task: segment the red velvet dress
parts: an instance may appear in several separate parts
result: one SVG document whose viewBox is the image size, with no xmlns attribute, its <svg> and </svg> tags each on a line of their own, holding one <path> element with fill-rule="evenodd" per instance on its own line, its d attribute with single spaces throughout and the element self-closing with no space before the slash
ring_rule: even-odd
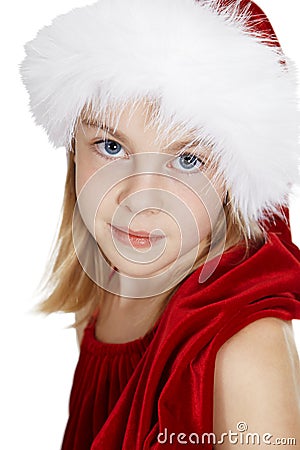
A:
<svg viewBox="0 0 300 450">
<path fill-rule="evenodd" d="M 85 330 L 70 397 L 69 417 L 62 444 L 62 450 L 115 450 L 120 449 L 133 450 L 166 448 L 175 449 L 190 448 L 213 449 L 213 443 L 204 433 L 213 432 L 213 403 L 214 369 L 216 355 L 222 344 L 247 324 L 264 317 L 277 317 L 285 320 L 300 319 L 300 251 L 291 241 L 289 228 L 282 222 L 278 220 L 277 227 L 270 231 L 268 242 L 259 248 L 252 248 L 249 256 L 243 259 L 245 251 L 241 246 L 223 255 L 213 275 L 204 283 L 198 283 L 201 266 L 186 279 L 172 297 L 153 329 L 142 338 L 126 343 L 116 344 L 99 342 L 95 337 L 95 316 Z"/>
</svg>

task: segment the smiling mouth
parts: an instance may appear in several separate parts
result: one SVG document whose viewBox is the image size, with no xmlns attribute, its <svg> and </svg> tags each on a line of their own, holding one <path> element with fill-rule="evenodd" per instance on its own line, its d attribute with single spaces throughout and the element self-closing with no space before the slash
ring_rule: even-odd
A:
<svg viewBox="0 0 300 450">
<path fill-rule="evenodd" d="M 150 233 L 146 231 L 142 230 L 143 231 L 137 230 L 139 231 L 134 231 L 129 228 L 126 227 L 112 226 L 122 232 L 134 237 L 141 237 L 146 238 L 155 237 L 153 238 L 160 237 L 164 237 L 164 235 L 163 234 L 153 233 L 150 237 Z"/>
<path fill-rule="evenodd" d="M 143 230 L 141 231 L 133 231 L 125 227 L 116 227 L 110 224 L 111 229 L 113 234 L 119 241 L 126 245 L 131 246 L 138 248 L 146 248 L 150 247 L 160 241 L 166 236 L 159 234 L 151 234 Z"/>
</svg>

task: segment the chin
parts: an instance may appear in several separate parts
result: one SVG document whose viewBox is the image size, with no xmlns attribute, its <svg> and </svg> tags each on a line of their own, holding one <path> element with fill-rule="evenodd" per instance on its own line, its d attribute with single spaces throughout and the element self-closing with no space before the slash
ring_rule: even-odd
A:
<svg viewBox="0 0 300 450">
<path fill-rule="evenodd" d="M 170 263 L 165 262 L 161 261 L 161 262 L 157 261 L 153 263 L 145 264 L 129 262 L 123 258 L 114 258 L 110 260 L 112 265 L 117 268 L 118 272 L 125 275 L 132 277 L 142 278 L 146 278 L 157 275 L 164 272 L 164 271 L 169 270 Z"/>
</svg>

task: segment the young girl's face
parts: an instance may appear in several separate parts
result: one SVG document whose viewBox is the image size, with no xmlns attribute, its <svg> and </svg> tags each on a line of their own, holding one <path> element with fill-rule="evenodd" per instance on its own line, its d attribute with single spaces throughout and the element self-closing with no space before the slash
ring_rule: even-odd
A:
<svg viewBox="0 0 300 450">
<path fill-rule="evenodd" d="M 132 277 L 147 277 L 171 270 L 175 262 L 181 259 L 192 266 L 222 207 L 225 192 L 222 178 L 211 186 L 212 170 L 205 166 L 205 159 L 210 154 L 210 149 L 201 145 L 185 148 L 183 142 L 190 142 L 192 137 L 184 134 L 179 142 L 166 142 L 159 144 L 155 141 L 158 131 L 155 126 L 145 127 L 146 110 L 144 104 L 139 104 L 130 115 L 127 107 L 122 113 L 116 130 L 107 123 L 94 126 L 83 121 L 79 123 L 75 132 L 75 144 L 76 192 L 83 219 L 105 256 L 118 271 Z"/>
</svg>

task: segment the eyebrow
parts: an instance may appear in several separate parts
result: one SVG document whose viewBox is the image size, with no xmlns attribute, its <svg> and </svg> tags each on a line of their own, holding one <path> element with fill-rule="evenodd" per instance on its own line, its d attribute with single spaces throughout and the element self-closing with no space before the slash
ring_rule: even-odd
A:
<svg viewBox="0 0 300 450">
<path fill-rule="evenodd" d="M 100 129 L 104 131 L 107 131 L 110 135 L 123 142 L 129 147 L 134 147 L 133 142 L 123 133 L 119 130 L 112 131 L 113 129 L 106 125 L 102 123 L 98 123 L 85 120 L 81 122 L 90 127 Z M 183 147 L 188 146 L 192 148 L 202 144 L 205 151 L 206 149 L 203 143 L 200 139 L 195 139 L 191 138 L 191 140 L 182 141 L 178 141 L 173 144 L 167 148 L 163 149 L 168 153 L 172 153 L 177 154 Z"/>
</svg>

